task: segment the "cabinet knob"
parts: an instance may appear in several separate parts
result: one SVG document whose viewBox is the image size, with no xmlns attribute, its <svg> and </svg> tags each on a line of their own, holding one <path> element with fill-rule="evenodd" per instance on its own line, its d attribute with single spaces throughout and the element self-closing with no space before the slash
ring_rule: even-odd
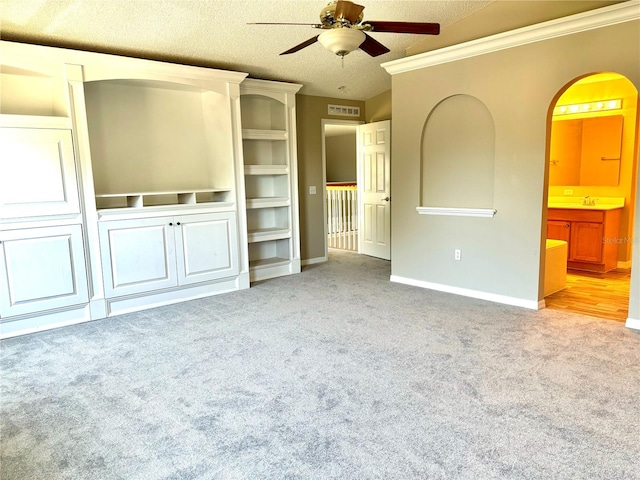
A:
<svg viewBox="0 0 640 480">
<path fill-rule="evenodd" d="M 177 225 L 180 225 L 182 223 L 178 222 L 177 221 Z"/>
<path fill-rule="evenodd" d="M 569 222 L 568 224 L 567 222 L 565 225 L 565 228 L 569 228 L 570 226 Z"/>
<path fill-rule="evenodd" d="M 173 226 L 173 223 L 171 222 L 170 221 L 169 226 Z"/>
</svg>

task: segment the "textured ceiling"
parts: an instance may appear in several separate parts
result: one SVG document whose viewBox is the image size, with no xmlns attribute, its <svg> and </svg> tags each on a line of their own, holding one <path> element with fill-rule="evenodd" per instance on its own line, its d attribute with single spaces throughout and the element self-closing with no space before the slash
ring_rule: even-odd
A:
<svg viewBox="0 0 640 480">
<path fill-rule="evenodd" d="M 359 50 L 345 56 L 343 68 L 339 59 L 317 43 L 291 55 L 279 56 L 282 52 L 322 32 L 306 26 L 247 25 L 251 22 L 294 22 L 317 23 L 320 10 L 328 0 L 307 1 L 239 0 L 0 0 L 0 36 L 5 39 L 140 57 L 247 72 L 251 77 L 303 83 L 302 94 L 365 100 L 391 88 L 390 76 L 380 67 L 381 63 L 404 57 L 405 51 L 426 37 L 418 35 L 375 33 L 370 34 L 391 49 L 389 53 L 373 58 Z M 441 23 L 441 37 L 445 37 L 450 26 L 492 4 L 492 0 L 399 1 L 363 0 L 365 20 L 382 20 L 436 22 Z M 586 4 L 591 2 L 571 2 Z"/>
</svg>

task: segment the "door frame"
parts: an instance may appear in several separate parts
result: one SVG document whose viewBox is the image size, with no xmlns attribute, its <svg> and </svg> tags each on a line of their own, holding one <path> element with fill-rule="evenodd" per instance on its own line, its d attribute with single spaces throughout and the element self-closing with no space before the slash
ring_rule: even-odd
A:
<svg viewBox="0 0 640 480">
<path fill-rule="evenodd" d="M 326 188 L 327 178 L 326 169 L 327 165 L 326 158 L 325 126 L 330 125 L 351 125 L 355 127 L 366 123 L 364 121 L 352 120 L 321 119 L 321 134 L 322 178 L 322 187 L 323 215 L 323 230 L 324 234 L 323 238 L 324 248 L 324 261 L 328 261 L 328 246 L 327 237 L 328 233 L 327 226 L 327 201 Z M 357 153 L 355 160 L 357 166 Z M 357 140 L 357 131 L 356 133 L 356 142 Z"/>
<path fill-rule="evenodd" d="M 546 120 L 548 127 L 546 136 L 545 159 L 545 166 L 542 213 L 542 231 L 540 259 L 539 282 L 539 304 L 542 308 L 546 308 L 544 293 L 544 288 L 546 257 L 546 245 L 549 187 L 549 178 L 551 125 L 553 114 L 553 110 L 563 94 L 580 80 L 604 72 L 592 72 L 573 78 L 558 90 L 549 105 Z M 637 122 L 633 159 L 634 165 L 632 169 L 631 183 L 632 201 L 635 201 L 637 206 L 640 193 L 640 132 Z M 640 267 L 640 259 L 636 258 L 632 248 L 630 263 L 630 291 L 627 300 L 627 307 L 631 302 L 631 296 L 634 292 L 634 271 Z M 640 226 L 634 221 L 638 211 L 634 211 L 631 221 L 632 228 L 629 234 L 634 238 L 636 232 L 640 230 Z M 640 100 L 640 86 L 635 84 L 629 77 L 621 73 L 613 71 L 622 76 L 634 86 Z M 631 318 L 627 317 L 626 326 L 630 328 L 639 328 L 634 324 L 630 324 Z M 636 107 L 636 118 L 640 120 L 640 103 Z"/>
</svg>

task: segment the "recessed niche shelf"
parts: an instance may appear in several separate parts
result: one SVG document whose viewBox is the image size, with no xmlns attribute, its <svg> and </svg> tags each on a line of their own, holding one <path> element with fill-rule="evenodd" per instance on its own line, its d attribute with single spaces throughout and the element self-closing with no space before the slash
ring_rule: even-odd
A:
<svg viewBox="0 0 640 480">
<path fill-rule="evenodd" d="M 461 208 L 439 207 L 427 207 L 419 206 L 415 208 L 419 214 L 424 215 L 456 216 L 477 217 L 492 218 L 497 213 L 497 209 L 479 208 Z"/>
<path fill-rule="evenodd" d="M 96 204 L 98 209 L 131 208 L 142 208 L 156 206 L 179 205 L 193 205 L 205 203 L 217 203 L 232 202 L 230 189 L 200 189 L 187 191 L 135 192 L 108 194 L 96 194 Z"/>
</svg>

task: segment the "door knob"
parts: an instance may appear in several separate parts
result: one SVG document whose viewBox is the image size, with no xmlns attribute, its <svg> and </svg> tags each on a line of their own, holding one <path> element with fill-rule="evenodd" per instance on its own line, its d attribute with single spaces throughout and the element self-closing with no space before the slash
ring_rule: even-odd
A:
<svg viewBox="0 0 640 480">
<path fill-rule="evenodd" d="M 388 196 L 383 198 L 382 197 L 381 201 L 387 201 L 387 202 L 391 200 L 392 199 Z"/>
</svg>

